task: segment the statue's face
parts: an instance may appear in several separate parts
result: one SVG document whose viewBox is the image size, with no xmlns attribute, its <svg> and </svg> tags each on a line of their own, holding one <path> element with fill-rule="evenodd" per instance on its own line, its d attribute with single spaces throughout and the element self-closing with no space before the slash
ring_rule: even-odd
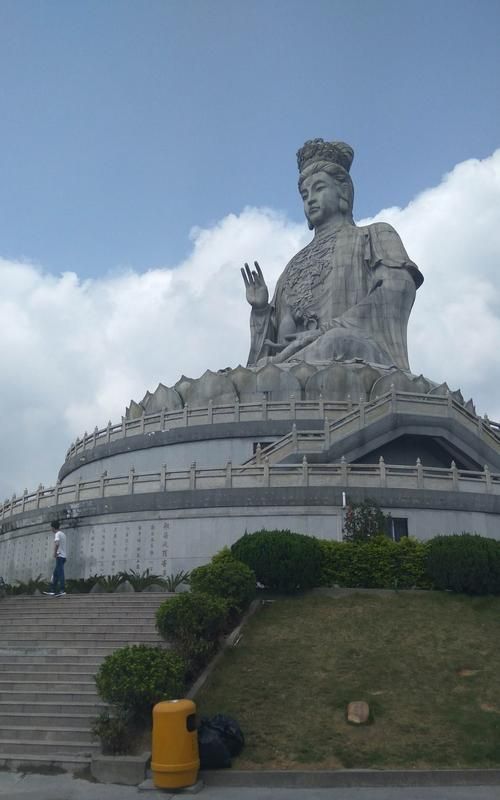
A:
<svg viewBox="0 0 500 800">
<path fill-rule="evenodd" d="M 305 214 L 308 221 L 313 228 L 317 228 L 322 226 L 338 214 L 340 209 L 339 205 L 340 195 L 338 182 L 332 176 L 325 172 L 317 172 L 308 177 L 303 180 L 300 190 L 303 201 Z"/>
</svg>

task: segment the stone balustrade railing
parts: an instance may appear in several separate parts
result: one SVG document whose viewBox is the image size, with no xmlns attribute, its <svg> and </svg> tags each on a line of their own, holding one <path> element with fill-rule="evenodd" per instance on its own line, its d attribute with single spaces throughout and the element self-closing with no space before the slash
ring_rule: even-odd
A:
<svg viewBox="0 0 500 800">
<path fill-rule="evenodd" d="M 164 410 L 135 419 L 123 418 L 121 423 L 112 425 L 110 421 L 107 426 L 85 434 L 71 445 L 66 454 L 66 461 L 85 451 L 122 438 L 178 428 L 212 424 L 242 422 L 261 420 L 278 420 L 289 419 L 297 422 L 314 419 L 328 419 L 329 423 L 338 422 L 344 426 L 350 419 L 355 425 L 359 419 L 363 424 L 367 414 L 371 416 L 388 403 L 400 402 L 407 405 L 413 404 L 416 413 L 443 413 L 443 409 L 452 408 L 465 420 L 471 429 L 485 429 L 488 437 L 500 445 L 500 424 L 475 416 L 450 395 L 445 396 L 394 391 L 372 401 L 352 401 L 309 400 L 269 401 L 243 403 L 237 402 L 227 405 L 214 405 L 210 402 L 206 407 L 192 408 L 186 405 L 181 409 L 172 411 Z"/>
<path fill-rule="evenodd" d="M 392 391 L 370 402 L 360 401 L 356 406 L 339 418 L 332 419 L 325 414 L 323 431 L 298 430 L 295 422 L 290 432 L 261 451 L 257 452 L 245 465 L 258 463 L 263 454 L 273 463 L 277 463 L 291 454 L 320 453 L 328 449 L 337 440 L 343 438 L 390 413 L 411 414 L 448 418 L 453 418 L 496 449 L 500 448 L 500 425 L 485 418 L 478 417 L 469 411 L 449 394 L 445 396 L 415 394 Z"/>
<path fill-rule="evenodd" d="M 323 419 L 325 414 L 332 419 L 340 418 L 357 406 L 355 401 L 329 401 L 325 400 L 309 401 L 294 400 L 292 397 L 289 401 L 274 401 L 264 400 L 260 402 L 241 403 L 237 401 L 228 405 L 213 405 L 210 401 L 206 407 L 191 408 L 187 404 L 181 409 L 171 411 L 165 410 L 133 419 L 123 418 L 121 423 L 112 425 L 110 421 L 105 428 L 100 429 L 96 428 L 92 433 L 86 433 L 71 444 L 66 455 L 67 460 L 84 451 L 122 438 L 178 428 L 212 424 L 256 421 L 261 420 L 274 420 L 293 419 L 300 420 Z"/>
<path fill-rule="evenodd" d="M 316 487 L 362 488 L 415 489 L 482 493 L 500 495 L 500 474 L 490 472 L 487 467 L 482 471 L 459 470 L 453 463 L 449 469 L 425 467 L 418 461 L 415 466 L 388 465 L 381 458 L 378 464 L 350 464 L 346 462 L 322 464 L 308 463 L 305 457 L 300 464 L 271 464 L 265 459 L 259 464 L 243 466 L 227 465 L 221 468 L 200 468 L 194 463 L 189 469 L 170 471 L 165 466 L 158 472 L 137 474 L 132 468 L 126 476 L 112 477 L 103 474 L 100 478 L 69 484 L 58 484 L 50 488 L 39 487 L 34 493 L 24 493 L 19 499 L 15 496 L 0 507 L 0 521 L 21 513 L 79 501 L 144 493 L 220 489 L 244 489 L 268 487 L 275 488 L 307 486 Z"/>
</svg>

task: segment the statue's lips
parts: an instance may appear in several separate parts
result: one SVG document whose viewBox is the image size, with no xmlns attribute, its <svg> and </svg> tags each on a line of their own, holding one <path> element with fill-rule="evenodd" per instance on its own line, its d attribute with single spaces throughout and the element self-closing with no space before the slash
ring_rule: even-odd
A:
<svg viewBox="0 0 500 800">
<path fill-rule="evenodd" d="M 318 212 L 320 211 L 319 207 L 312 207 L 308 209 L 309 214 Z"/>
</svg>

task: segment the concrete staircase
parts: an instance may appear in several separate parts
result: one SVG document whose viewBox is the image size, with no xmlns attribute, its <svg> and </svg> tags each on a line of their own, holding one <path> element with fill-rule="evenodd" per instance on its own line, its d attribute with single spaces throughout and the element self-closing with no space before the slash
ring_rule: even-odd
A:
<svg viewBox="0 0 500 800">
<path fill-rule="evenodd" d="M 166 593 L 67 595 L 61 598 L 45 597 L 13 597 L 0 600 L 0 768 L 46 767 L 50 766 L 75 771 L 89 765 L 93 753 L 99 752 L 99 743 L 92 740 L 90 729 L 93 720 L 105 706 L 97 695 L 94 678 L 99 665 L 106 655 L 128 644 L 165 645 L 155 630 L 155 612 L 161 602 L 170 596 Z"/>
</svg>

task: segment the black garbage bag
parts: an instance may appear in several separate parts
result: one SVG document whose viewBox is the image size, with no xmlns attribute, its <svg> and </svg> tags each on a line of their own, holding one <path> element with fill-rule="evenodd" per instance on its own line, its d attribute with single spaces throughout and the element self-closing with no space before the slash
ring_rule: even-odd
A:
<svg viewBox="0 0 500 800">
<path fill-rule="evenodd" d="M 237 721 L 231 717 L 223 714 L 217 714 L 209 719 L 209 724 L 212 729 L 219 733 L 229 751 L 231 757 L 237 756 L 243 749 L 245 742 L 243 733 Z"/>
<path fill-rule="evenodd" d="M 231 766 L 231 754 L 222 737 L 216 729 L 212 728 L 208 719 L 201 719 L 198 729 L 198 738 L 200 765 L 200 769 L 213 769 L 226 768 Z"/>
</svg>

